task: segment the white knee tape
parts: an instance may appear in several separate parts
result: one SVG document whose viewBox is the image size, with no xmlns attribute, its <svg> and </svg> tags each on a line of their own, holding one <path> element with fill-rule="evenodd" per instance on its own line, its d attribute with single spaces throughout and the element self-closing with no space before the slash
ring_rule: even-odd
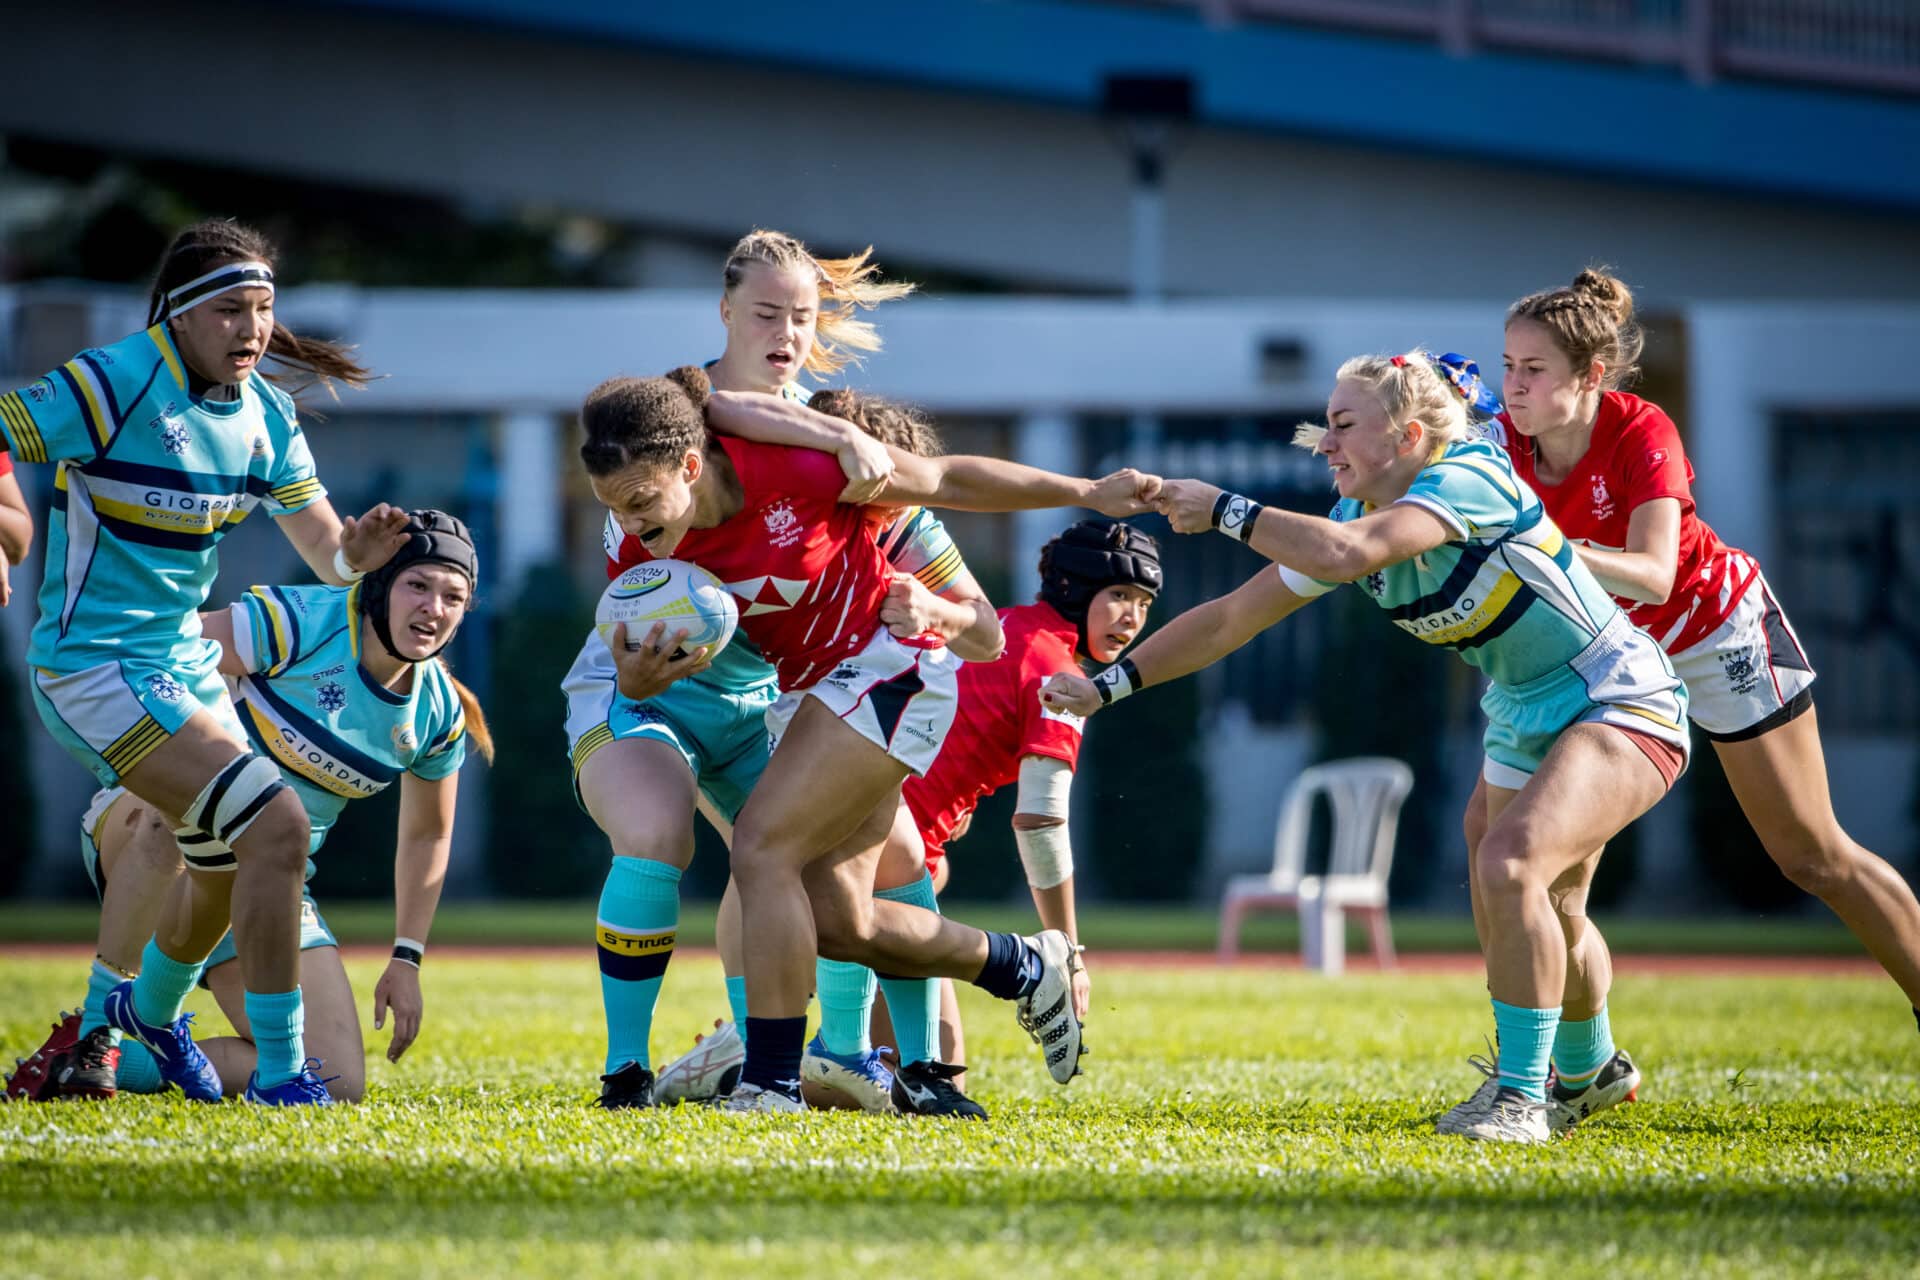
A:
<svg viewBox="0 0 1920 1280">
<path fill-rule="evenodd" d="M 202 871 L 233 871 L 237 861 L 229 846 L 192 826 L 185 826 L 173 830 L 177 845 L 186 864 L 191 868 Z"/>
<path fill-rule="evenodd" d="M 241 836 L 275 796 L 287 787 L 277 767 L 265 758 L 250 753 L 236 757 L 218 773 L 183 815 L 187 823 L 225 848 Z"/>
</svg>

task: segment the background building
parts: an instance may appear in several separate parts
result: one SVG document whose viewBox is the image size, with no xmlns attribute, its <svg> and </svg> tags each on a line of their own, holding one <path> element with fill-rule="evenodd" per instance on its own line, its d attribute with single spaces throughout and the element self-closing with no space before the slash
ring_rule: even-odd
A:
<svg viewBox="0 0 1920 1280">
<path fill-rule="evenodd" d="M 1838 809 L 1855 836 L 1912 873 L 1920 716 L 1920 512 L 1920 395 L 1908 373 L 1920 325 L 1920 18 L 1896 3 L 1513 0 L 847 3 L 796 11 L 750 0 L 726 9 L 523 0 L 367 0 L 257 7 L 188 2 L 149 12 L 80 1 L 11 21 L 23 57 L 1 102 L 1 373 L 17 383 L 144 320 L 143 277 L 172 224 L 205 211 L 265 223 L 287 249 L 283 314 L 295 327 L 354 340 L 386 380 L 325 410 L 312 444 L 342 510 L 387 498 L 460 510 L 483 539 L 485 607 L 453 655 L 504 729 L 502 761 L 469 771 L 454 892 L 581 893 L 597 883 L 603 852 L 568 795 L 557 680 L 581 635 L 597 577 L 598 520 L 573 457 L 572 409 L 594 381 L 716 355 L 718 263 L 746 227 L 776 225 L 831 253 L 875 243 L 882 263 L 928 288 L 879 318 L 889 346 L 855 380 L 933 410 L 953 447 L 1094 472 L 1124 463 L 1225 481 L 1301 510 L 1325 509 L 1321 468 L 1284 444 L 1294 420 L 1316 414 L 1342 357 L 1421 343 L 1471 353 L 1496 370 L 1505 304 L 1604 261 L 1635 285 L 1653 335 L 1645 388 L 1678 418 L 1700 471 L 1700 509 L 1728 540 L 1759 554 L 1821 667 L 1820 710 Z M 1479 762 L 1472 674 L 1336 597 L 1199 679 L 1121 708 L 1091 736 L 1081 862 L 1110 895 L 1189 895 L 1263 859 L 1279 788 L 1302 763 L 1365 749 L 1409 756 L 1420 774 L 1399 864 L 1401 899 L 1465 909 L 1456 815 Z M 1602 880 L 1641 906 L 1798 901 L 1749 840 L 1707 754 L 1606 864 Z M 13 888 L 44 894 L 76 888 L 71 828 L 90 784 L 31 724 L 20 661 L 31 604 L 0 614 L 22 728 L 2 728 L 32 761 L 38 827 L 6 835 Z M 1065 513 L 952 522 L 995 599 L 1026 599 L 1036 549 Z M 1234 584 L 1258 563 L 1215 538 L 1172 543 L 1163 616 Z M 391 821 L 372 803 L 326 853 L 329 891 L 385 892 Z M 222 595 L 300 570 L 271 529 L 248 527 L 227 544 Z M 979 823 L 955 893 L 1002 893 L 1019 874 L 992 812 Z M 1416 714 L 1449 726 L 1437 742 L 1406 733 Z M 217 42 L 221 72 L 183 78 Z"/>
</svg>

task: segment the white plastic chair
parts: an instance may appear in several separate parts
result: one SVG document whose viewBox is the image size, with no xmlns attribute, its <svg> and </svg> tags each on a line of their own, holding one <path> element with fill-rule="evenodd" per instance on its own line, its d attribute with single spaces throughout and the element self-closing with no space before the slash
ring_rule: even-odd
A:
<svg viewBox="0 0 1920 1280">
<path fill-rule="evenodd" d="M 1375 956 L 1382 967 L 1393 966 L 1395 959 L 1387 908 L 1388 885 L 1401 806 L 1412 788 L 1413 772 L 1403 761 L 1382 757 L 1357 757 L 1310 767 L 1301 772 L 1285 794 L 1276 830 L 1273 868 L 1265 875 L 1237 875 L 1228 881 L 1222 905 L 1217 959 L 1223 963 L 1236 959 L 1243 920 L 1252 910 L 1294 907 L 1299 913 L 1303 962 L 1331 976 L 1344 972 L 1346 911 L 1366 920 Z M 1333 816 L 1327 874 L 1304 875 L 1313 799 L 1325 793 Z"/>
</svg>

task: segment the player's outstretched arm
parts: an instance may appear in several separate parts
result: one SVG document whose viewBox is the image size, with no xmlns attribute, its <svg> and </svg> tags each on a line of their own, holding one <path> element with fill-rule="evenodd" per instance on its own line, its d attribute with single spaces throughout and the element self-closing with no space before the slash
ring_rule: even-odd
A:
<svg viewBox="0 0 1920 1280">
<path fill-rule="evenodd" d="M 1180 534 L 1221 530 L 1267 558 L 1321 582 L 1350 582 L 1439 546 L 1456 536 L 1440 517 L 1421 505 L 1398 502 L 1346 523 L 1265 506 L 1196 479 L 1168 479 L 1161 483 L 1154 505 Z"/>
<path fill-rule="evenodd" d="M 886 446 L 850 421 L 819 412 L 779 396 L 760 393 L 714 391 L 710 397 L 706 421 L 717 431 L 759 443 L 811 449 L 835 455 L 849 481 L 839 500 L 853 505 L 873 502 L 895 466 Z"/>
<path fill-rule="evenodd" d="M 1235 591 L 1183 612 L 1138 646 L 1129 656 L 1091 678 L 1065 672 L 1051 677 L 1042 691 L 1042 702 L 1051 709 L 1085 716 L 1147 685 L 1165 683 L 1207 667 L 1243 646 L 1258 634 L 1311 601 L 1289 590 L 1274 569 L 1262 569 Z"/>
<path fill-rule="evenodd" d="M 1127 468 L 1096 480 L 1066 476 L 999 459 L 964 454 L 923 458 L 889 447 L 896 469 L 876 501 L 904 505 L 917 503 L 944 508 L 979 511 L 1005 511 L 1067 507 L 1088 507 L 1117 519 L 1150 511 L 1160 486 L 1159 477 Z"/>
<path fill-rule="evenodd" d="M 387 1057 L 397 1062 L 418 1035 L 423 1014 L 418 957 L 402 958 L 403 940 L 425 944 L 441 894 L 449 858 L 457 800 L 458 771 L 439 780 L 426 780 L 408 772 L 402 775 L 395 863 L 396 954 L 377 983 L 373 1001 L 373 1026 L 380 1030 L 390 1009 L 395 1019 Z"/>
<path fill-rule="evenodd" d="M 359 517 L 347 517 L 343 522 L 327 499 L 322 498 L 296 511 L 276 518 L 277 524 L 308 566 L 323 581 L 332 585 L 346 585 L 365 573 L 386 563 L 404 542 L 407 511 L 386 503 L 377 504 Z"/>
</svg>

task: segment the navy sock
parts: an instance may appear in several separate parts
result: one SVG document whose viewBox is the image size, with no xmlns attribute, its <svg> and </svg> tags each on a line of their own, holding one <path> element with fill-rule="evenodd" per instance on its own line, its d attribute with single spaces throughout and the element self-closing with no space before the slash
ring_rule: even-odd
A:
<svg viewBox="0 0 1920 1280">
<path fill-rule="evenodd" d="M 988 960 L 972 983 L 1000 999 L 1018 999 L 1030 993 L 1039 983 L 1043 971 L 1040 953 L 1018 934 L 986 932 L 989 949 Z"/>
<path fill-rule="evenodd" d="M 803 1015 L 791 1018 L 757 1018 L 749 1016 L 746 1021 L 747 1042 L 741 1082 L 799 1099 L 800 1067 L 805 1045 L 807 1018 Z"/>
</svg>

